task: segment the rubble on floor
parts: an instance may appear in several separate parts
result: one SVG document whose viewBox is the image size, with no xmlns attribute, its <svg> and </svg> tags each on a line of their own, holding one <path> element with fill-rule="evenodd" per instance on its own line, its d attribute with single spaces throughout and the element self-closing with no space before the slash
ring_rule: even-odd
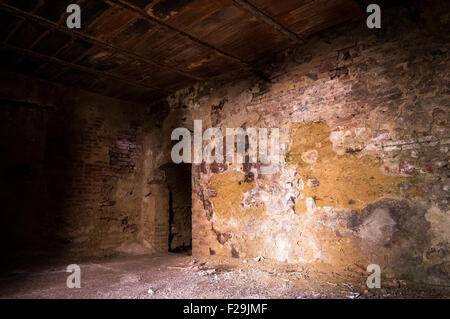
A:
<svg viewBox="0 0 450 319">
<path fill-rule="evenodd" d="M 338 298 L 342 299 L 395 298 L 450 298 L 450 287 L 426 285 L 395 278 L 382 278 L 381 289 L 368 289 L 366 285 L 367 273 L 357 265 L 339 268 L 324 264 L 294 264 L 275 262 L 264 258 L 258 261 L 233 258 L 226 259 L 219 257 L 197 258 L 180 254 L 154 254 L 137 256 L 125 256 L 86 260 L 79 263 L 81 270 L 81 289 L 69 289 L 66 285 L 66 265 L 61 261 L 44 265 L 29 265 L 1 275 L 0 280 L 0 298 L 122 298 L 145 299 L 186 298 L 190 299 L 203 298 L 273 298 L 306 299 Z"/>
</svg>

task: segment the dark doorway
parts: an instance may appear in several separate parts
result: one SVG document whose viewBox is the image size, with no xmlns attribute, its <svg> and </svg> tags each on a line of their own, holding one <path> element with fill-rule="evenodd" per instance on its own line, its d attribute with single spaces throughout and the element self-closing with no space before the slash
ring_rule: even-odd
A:
<svg viewBox="0 0 450 319">
<path fill-rule="evenodd" d="M 191 164 L 168 164 L 163 167 L 165 174 L 170 196 L 169 201 L 169 251 L 174 252 L 190 252 L 192 244 L 192 215 L 191 208 L 192 204 L 191 197 Z"/>
</svg>

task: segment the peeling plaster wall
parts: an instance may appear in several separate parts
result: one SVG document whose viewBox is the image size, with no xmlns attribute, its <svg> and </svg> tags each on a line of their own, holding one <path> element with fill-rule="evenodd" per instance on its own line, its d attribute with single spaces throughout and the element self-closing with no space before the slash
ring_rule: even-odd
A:
<svg viewBox="0 0 450 319">
<path fill-rule="evenodd" d="M 225 136 L 225 128 L 281 128 L 282 157 L 279 171 L 274 174 L 263 174 L 261 164 L 220 163 L 193 165 L 193 255 L 215 254 L 240 258 L 263 257 L 290 262 L 323 262 L 338 265 L 358 264 L 365 268 L 370 263 L 381 264 L 384 276 L 403 276 L 438 284 L 448 284 L 450 280 L 448 193 L 450 189 L 449 170 L 449 48 L 448 34 L 442 31 L 449 25 L 448 10 L 430 10 L 424 7 L 419 15 L 406 8 L 383 12 L 383 29 L 372 32 L 361 23 L 328 31 L 310 40 L 306 45 L 279 55 L 276 63 L 267 66 L 276 77 L 273 84 L 255 79 L 238 79 L 228 82 L 200 85 L 181 91 L 167 99 L 172 111 L 166 120 L 165 130 L 181 125 L 192 130 L 193 119 L 203 119 L 203 128 L 220 127 Z"/>
</svg>

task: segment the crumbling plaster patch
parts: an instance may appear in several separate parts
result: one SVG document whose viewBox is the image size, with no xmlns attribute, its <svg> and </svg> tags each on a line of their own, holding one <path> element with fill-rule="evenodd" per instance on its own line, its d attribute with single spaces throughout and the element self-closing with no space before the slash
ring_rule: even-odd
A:
<svg viewBox="0 0 450 319">
<path fill-rule="evenodd" d="M 443 281 L 441 273 L 445 273 L 445 240 L 433 239 L 433 213 L 426 213 L 433 205 L 442 212 L 448 212 L 448 104 L 448 90 L 444 89 L 448 76 L 444 71 L 447 65 L 448 45 L 411 28 L 407 36 L 393 40 L 354 30 L 327 35 L 326 42 L 322 38 L 312 39 L 299 50 L 287 55 L 272 84 L 251 79 L 197 86 L 174 95 L 170 100 L 172 109 L 186 104 L 190 119 L 203 119 L 203 127 L 236 128 L 262 127 L 283 129 L 281 169 L 272 175 L 264 175 L 259 165 L 219 164 L 193 166 L 193 253 L 245 257 L 262 256 L 288 262 L 324 262 L 332 264 L 380 264 L 385 274 L 401 274 L 421 279 Z M 238 183 L 251 173 L 254 179 L 244 187 Z"/>
</svg>

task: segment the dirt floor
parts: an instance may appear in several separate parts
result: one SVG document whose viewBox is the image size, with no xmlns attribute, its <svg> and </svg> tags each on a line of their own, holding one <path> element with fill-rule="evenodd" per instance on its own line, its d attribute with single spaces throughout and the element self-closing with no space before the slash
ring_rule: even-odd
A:
<svg viewBox="0 0 450 319">
<path fill-rule="evenodd" d="M 368 290 L 365 283 L 367 276 L 362 269 L 355 265 L 340 269 L 333 268 L 327 265 L 285 264 L 264 260 L 256 261 L 252 259 L 195 258 L 186 254 L 172 254 L 167 253 L 136 256 L 124 256 L 99 259 L 92 259 L 78 263 L 81 268 L 81 288 L 68 289 L 66 285 L 67 276 L 66 267 L 74 261 L 23 266 L 12 271 L 4 272 L 0 275 L 0 298 L 130 298 L 141 299 L 164 298 L 285 298 L 295 299 L 340 298 L 450 298 L 450 287 L 430 286 L 396 279 L 382 280 L 382 288 Z"/>
</svg>

